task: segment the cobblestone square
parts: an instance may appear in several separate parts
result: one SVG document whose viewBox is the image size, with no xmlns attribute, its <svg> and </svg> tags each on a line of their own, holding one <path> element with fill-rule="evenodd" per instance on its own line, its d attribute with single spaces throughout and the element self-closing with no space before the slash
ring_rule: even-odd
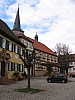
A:
<svg viewBox="0 0 75 100">
<path fill-rule="evenodd" d="M 45 90 L 34 94 L 26 93 L 19 92 L 15 92 L 14 89 L 20 88 L 27 87 L 27 83 L 28 83 L 27 79 L 22 81 L 19 81 L 16 83 L 8 85 L 0 85 L 0 100 L 75 100 L 75 79 L 73 78 L 68 79 L 71 80 L 67 83 L 47 83 L 46 78 L 47 77 L 43 77 L 37 78 L 35 80 L 35 76 L 34 78 L 31 78 L 31 87 L 34 88 L 42 89 Z"/>
</svg>

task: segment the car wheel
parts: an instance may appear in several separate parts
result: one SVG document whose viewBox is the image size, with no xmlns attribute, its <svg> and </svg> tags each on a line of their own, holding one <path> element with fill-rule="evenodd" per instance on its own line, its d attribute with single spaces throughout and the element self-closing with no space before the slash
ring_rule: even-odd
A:
<svg viewBox="0 0 75 100">
<path fill-rule="evenodd" d="M 62 80 L 62 83 L 65 83 L 65 80 Z"/>
<path fill-rule="evenodd" d="M 49 83 L 51 83 L 51 80 L 48 80 Z"/>
</svg>

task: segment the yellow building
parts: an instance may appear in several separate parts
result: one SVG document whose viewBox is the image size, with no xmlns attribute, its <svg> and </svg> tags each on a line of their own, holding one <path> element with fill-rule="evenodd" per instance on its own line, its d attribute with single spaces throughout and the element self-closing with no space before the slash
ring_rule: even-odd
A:
<svg viewBox="0 0 75 100">
<path fill-rule="evenodd" d="M 16 36 L 11 30 L 5 22 L 3 22 L 0 18 L 0 75 L 1 77 L 4 73 L 6 78 L 7 76 L 9 80 L 10 79 L 13 78 L 13 72 L 16 71 L 20 72 L 21 74 L 24 70 L 24 65 L 23 61 L 19 58 L 19 53 L 22 57 L 23 55 L 23 50 L 27 49 L 26 48 L 26 46 L 21 42 L 20 42 Z"/>
</svg>

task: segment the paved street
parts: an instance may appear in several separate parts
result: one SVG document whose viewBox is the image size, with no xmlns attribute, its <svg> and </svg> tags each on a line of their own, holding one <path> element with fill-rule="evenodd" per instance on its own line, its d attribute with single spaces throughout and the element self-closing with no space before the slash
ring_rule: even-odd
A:
<svg viewBox="0 0 75 100">
<path fill-rule="evenodd" d="M 34 94 L 26 93 L 15 92 L 14 89 L 20 88 L 27 87 L 27 80 L 21 81 L 19 81 L 16 83 L 8 85 L 0 85 L 0 100 L 75 100 L 75 80 L 74 78 L 70 78 L 70 82 L 63 84 L 65 83 L 47 83 L 46 78 L 45 76 L 45 78 L 41 77 L 42 78 L 36 78 L 38 79 L 32 78 L 31 81 L 31 87 L 45 90 Z"/>
</svg>

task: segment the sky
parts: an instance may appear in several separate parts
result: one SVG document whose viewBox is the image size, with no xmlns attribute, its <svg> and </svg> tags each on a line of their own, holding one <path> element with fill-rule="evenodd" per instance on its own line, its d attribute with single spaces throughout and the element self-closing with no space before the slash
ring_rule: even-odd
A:
<svg viewBox="0 0 75 100">
<path fill-rule="evenodd" d="M 19 4 L 19 8 L 20 18 L 21 28 L 24 32 L 25 35 L 33 39 L 34 39 L 37 31 L 38 39 L 38 41 L 44 44 L 50 48 L 50 49 L 54 50 L 57 43 L 62 43 L 68 46 L 72 52 L 73 53 L 75 53 L 75 0 L 0 0 L 0 19 L 1 19 L 8 24 L 7 25 L 11 28 L 9 29 L 13 29 L 13 27 L 17 11 Z"/>
</svg>

